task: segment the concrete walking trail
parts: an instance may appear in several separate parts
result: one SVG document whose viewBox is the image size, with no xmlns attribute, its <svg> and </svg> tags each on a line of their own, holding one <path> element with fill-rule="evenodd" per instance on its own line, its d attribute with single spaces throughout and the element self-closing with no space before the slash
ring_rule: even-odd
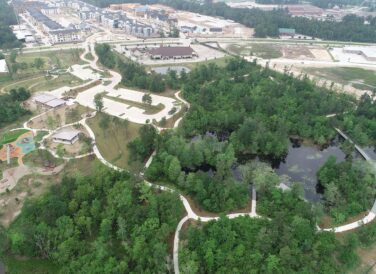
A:
<svg viewBox="0 0 376 274">
<path fill-rule="evenodd" d="M 175 103 L 178 102 L 173 98 L 158 95 L 154 94 L 150 94 L 153 106 L 163 105 L 164 107 L 159 112 L 152 114 L 145 113 L 145 109 L 136 106 L 131 103 L 127 104 L 127 102 L 134 102 L 140 104 L 144 104 L 142 99 L 145 93 L 138 91 L 125 88 L 118 88 L 118 86 L 122 80 L 122 76 L 118 72 L 111 70 L 104 70 L 102 67 L 98 66 L 98 57 L 95 51 L 95 43 L 97 38 L 104 34 L 102 33 L 98 33 L 88 38 L 84 45 L 85 51 L 80 55 L 81 59 L 89 63 L 91 68 L 97 71 L 110 73 L 110 77 L 102 79 L 104 81 L 108 81 L 109 85 L 100 84 L 83 91 L 78 94 L 75 101 L 82 105 L 95 109 L 94 99 L 95 95 L 105 92 L 107 96 L 103 98 L 104 107 L 102 111 L 122 119 L 127 119 L 132 122 L 143 124 L 155 120 L 158 122 L 164 118 L 169 119 L 176 113 L 180 111 L 181 107 Z M 88 60 L 85 56 L 90 52 L 94 60 Z M 175 112 L 170 111 L 175 108 Z"/>
</svg>

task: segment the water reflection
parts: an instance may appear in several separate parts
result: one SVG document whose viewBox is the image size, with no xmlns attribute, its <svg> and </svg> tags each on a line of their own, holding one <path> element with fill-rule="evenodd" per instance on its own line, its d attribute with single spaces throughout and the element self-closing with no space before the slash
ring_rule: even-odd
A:
<svg viewBox="0 0 376 274">
<path fill-rule="evenodd" d="M 326 162 L 328 158 L 332 155 L 337 158 L 337 162 L 341 162 L 345 160 L 345 155 L 340 148 L 340 144 L 338 139 L 335 139 L 329 146 L 320 149 L 319 147 L 302 144 L 291 143 L 289 147 L 288 154 L 283 161 L 273 162 L 273 167 L 278 175 L 286 175 L 290 177 L 292 182 L 297 182 L 303 185 L 305 193 L 305 198 L 310 201 L 316 202 L 320 200 L 322 189 L 316 186 L 318 182 L 316 175 L 321 166 Z"/>
</svg>

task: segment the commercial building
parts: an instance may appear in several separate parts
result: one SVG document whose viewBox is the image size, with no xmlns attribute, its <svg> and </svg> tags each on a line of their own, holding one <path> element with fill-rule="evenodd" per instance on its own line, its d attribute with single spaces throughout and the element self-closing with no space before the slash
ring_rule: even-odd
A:
<svg viewBox="0 0 376 274">
<path fill-rule="evenodd" d="M 59 43 L 65 43 L 81 41 L 81 37 L 80 30 L 76 29 L 65 29 L 61 30 L 58 30 L 52 31 L 51 30 L 50 35 L 54 44 Z"/>
<path fill-rule="evenodd" d="M 0 62 L 0 73 L 7 73 L 8 71 L 8 69 L 5 59 L 1 59 Z"/>
<path fill-rule="evenodd" d="M 348 46 L 350 47 L 345 47 L 343 48 L 343 52 L 346 53 L 355 54 L 363 56 L 367 61 L 376 61 L 376 47 L 364 47 Z"/>
<path fill-rule="evenodd" d="M 223 28 L 219 27 L 211 27 L 210 29 L 209 27 L 209 32 L 215 33 L 219 33 L 223 32 Z"/>
<path fill-rule="evenodd" d="M 149 50 L 149 54 L 152 59 L 183 59 L 192 58 L 197 55 L 191 47 L 173 46 L 160 46 L 160 47 Z"/>
<path fill-rule="evenodd" d="M 133 35 L 137 37 L 146 38 L 154 36 L 157 34 L 157 31 L 152 27 L 148 25 L 141 24 L 137 22 L 131 22 L 127 21 L 124 28 L 126 33 L 129 34 Z"/>
<path fill-rule="evenodd" d="M 69 144 L 70 145 L 74 144 L 75 142 L 79 140 L 79 136 L 81 132 L 77 130 L 70 128 L 65 128 L 67 129 L 63 129 L 52 136 L 52 140 L 57 143 Z"/>
<path fill-rule="evenodd" d="M 54 30 L 64 29 L 64 27 L 58 23 L 50 19 L 49 17 L 42 13 L 40 9 L 36 7 L 32 6 L 27 8 L 27 13 L 31 19 L 32 23 L 37 26 L 44 31 L 47 32 Z"/>
</svg>

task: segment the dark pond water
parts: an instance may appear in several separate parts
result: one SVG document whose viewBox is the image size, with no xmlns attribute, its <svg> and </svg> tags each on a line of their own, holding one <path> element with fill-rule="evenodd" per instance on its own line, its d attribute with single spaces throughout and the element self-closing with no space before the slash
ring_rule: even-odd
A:
<svg viewBox="0 0 376 274">
<path fill-rule="evenodd" d="M 287 156 L 283 160 L 261 159 L 253 155 L 246 155 L 238 157 L 238 164 L 244 164 L 251 160 L 259 160 L 271 163 L 272 166 L 278 175 L 285 175 L 290 179 L 285 181 L 285 186 L 290 187 L 292 183 L 301 183 L 304 189 L 306 200 L 313 202 L 317 202 L 321 200 L 323 190 L 318 183 L 317 177 L 316 175 L 320 168 L 323 166 L 330 156 L 335 156 L 337 160 L 337 163 L 345 161 L 346 156 L 340 148 L 341 144 L 344 140 L 341 136 L 337 136 L 330 144 L 323 148 L 317 146 L 301 144 L 296 140 L 291 140 Z M 184 169 L 186 173 L 191 172 L 195 172 L 199 170 L 213 174 L 215 173 L 215 167 L 208 165 L 204 165 L 193 169 Z M 241 173 L 237 165 L 232 168 L 233 175 L 236 180 L 241 181 Z M 376 160 L 376 151 L 372 148 L 364 148 L 370 157 Z M 355 150 L 353 154 L 353 159 L 363 159 L 363 157 Z M 208 133 L 206 134 L 218 137 L 222 141 L 227 139 L 225 135 L 223 139 L 212 133 Z M 196 137 L 191 140 L 194 141 L 200 137 Z"/>
<path fill-rule="evenodd" d="M 280 175 L 286 175 L 291 178 L 290 182 L 297 182 L 303 185 L 305 193 L 305 198 L 310 201 L 315 202 L 319 201 L 322 198 L 317 186 L 318 182 L 316 174 L 320 168 L 327 160 L 332 155 L 337 158 L 337 162 L 341 162 L 345 160 L 345 155 L 341 150 L 339 140 L 335 139 L 328 147 L 321 149 L 315 146 L 301 145 L 290 145 L 287 157 L 282 161 L 278 163 L 273 163 L 277 174 Z"/>
</svg>

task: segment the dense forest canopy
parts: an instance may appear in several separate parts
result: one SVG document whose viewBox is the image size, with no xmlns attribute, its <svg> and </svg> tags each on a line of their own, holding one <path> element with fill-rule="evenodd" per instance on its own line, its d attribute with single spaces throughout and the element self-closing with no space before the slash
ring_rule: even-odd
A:
<svg viewBox="0 0 376 274">
<path fill-rule="evenodd" d="M 197 137 L 188 142 L 181 137 L 171 132 L 166 132 L 158 141 L 158 152 L 152 163 L 146 172 L 147 178 L 153 181 L 167 181 L 177 186 L 191 197 L 203 208 L 212 212 L 223 212 L 245 207 L 249 199 L 248 190 L 248 183 L 241 181 L 236 181 L 231 170 L 236 162 L 235 154 L 232 145 L 226 142 L 219 142 L 215 136 L 209 135 Z"/>
<path fill-rule="evenodd" d="M 372 171 L 372 167 L 362 162 L 353 162 L 349 160 L 341 163 L 336 164 L 336 159 L 333 155 L 318 172 L 319 183 L 324 187 L 323 204 L 326 211 L 337 223 L 341 223 L 349 217 L 359 214 L 371 208 L 376 198 L 376 172 Z"/>
<path fill-rule="evenodd" d="M 10 48 L 19 47 L 21 44 L 17 39 L 9 27 L 10 25 L 14 25 L 17 24 L 15 14 L 12 8 L 8 5 L 6 0 L 0 0 L 0 48 Z"/>
<path fill-rule="evenodd" d="M 273 197 L 271 199 L 261 196 L 258 203 L 265 203 L 266 207 L 262 207 L 260 214 L 266 214 L 272 219 L 252 219 L 248 217 L 242 217 L 231 220 L 222 217 L 219 221 L 191 226 L 183 236 L 182 247 L 180 254 L 180 268 L 183 273 L 191 269 L 196 273 L 326 273 L 344 273 L 346 269 L 354 266 L 358 260 L 355 250 L 358 240 L 350 237 L 341 244 L 332 232 L 325 232 L 317 233 L 315 215 L 309 204 L 303 201 L 299 196 L 297 191 L 283 192 L 274 188 L 268 195 Z"/>
<path fill-rule="evenodd" d="M 357 144 L 359 144 L 363 146 L 368 145 L 372 145 L 376 148 L 376 95 L 375 91 L 372 95 L 364 94 L 360 99 L 356 108 L 349 112 L 345 114 L 338 117 L 341 121 L 343 129 L 355 140 Z"/>
<path fill-rule="evenodd" d="M 0 252 L 14 255 L 43 258 L 51 260 L 61 267 L 61 273 L 167 273 L 169 268 L 167 240 L 175 230 L 177 224 L 183 213 L 183 207 L 177 195 L 167 192 L 160 192 L 153 189 L 125 173 L 115 172 L 103 167 L 97 167 L 90 176 L 64 177 L 61 183 L 40 197 L 30 200 L 24 205 L 21 215 L 11 226 L 5 236 L 0 232 L 1 245 Z"/>
<path fill-rule="evenodd" d="M 342 7 L 350 5 L 356 5 L 367 4 L 367 1 L 361 0 L 311 0 L 310 2 L 314 5 L 319 7 L 322 8 L 326 9 L 336 7 L 334 6 Z"/>
<path fill-rule="evenodd" d="M 294 185 L 291 191 L 283 191 L 274 187 L 258 191 L 257 213 L 270 219 L 242 217 L 234 219 L 221 218 L 217 221 L 213 221 L 206 224 L 200 223 L 191 224 L 187 230 L 183 231 L 179 259 L 181 273 L 229 273 L 345 273 L 356 266 L 359 262 L 359 258 L 356 252 L 357 247 L 368 247 L 376 243 L 376 223 L 360 227 L 355 233 L 347 234 L 338 239 L 333 232 L 317 231 L 317 220 L 320 215 L 318 210 L 301 198 L 301 190 L 298 185 Z"/>
<path fill-rule="evenodd" d="M 86 2 L 102 7 L 105 7 L 111 4 L 118 3 L 131 3 L 154 4 L 158 3 L 167 5 L 180 10 L 185 10 L 212 16 L 217 16 L 236 21 L 250 27 L 255 28 L 255 37 L 264 37 L 269 36 L 274 37 L 278 37 L 278 28 L 295 28 L 297 33 L 313 37 L 329 40 L 349 41 L 360 42 L 376 42 L 376 17 L 371 18 L 369 26 L 364 24 L 364 18 L 353 15 L 344 16 L 342 22 L 322 21 L 300 17 L 291 17 L 286 10 L 281 9 L 270 11 L 263 11 L 259 9 L 236 8 L 232 8 L 223 3 L 213 3 L 205 2 L 203 5 L 197 2 L 181 0 L 86 0 Z"/>
<path fill-rule="evenodd" d="M 375 111 L 369 105 L 368 97 L 363 98 L 354 112 L 355 99 L 351 96 L 315 86 L 308 78 L 297 79 L 287 74 L 282 74 L 239 59 L 231 59 L 223 69 L 213 64 L 198 66 L 189 73 L 179 78 L 185 98 L 192 104 L 177 132 L 166 132 L 159 136 L 155 136 L 153 147 L 157 149 L 157 154 L 145 174 L 152 181 L 166 181 L 175 185 L 190 196 L 203 208 L 210 211 L 221 212 L 243 207 L 246 203 L 248 180 L 235 180 L 233 171 L 238 164 L 258 156 L 267 159 L 283 159 L 287 154 L 291 138 L 309 140 L 320 145 L 325 145 L 337 135 L 332 126 L 343 126 L 343 120 L 348 115 L 358 120 L 361 114 Z M 366 199 L 361 190 L 354 191 L 355 184 L 352 180 L 345 191 L 352 188 L 352 193 L 347 200 L 349 204 L 361 197 L 366 202 L 353 211 L 344 214 L 345 218 L 369 207 L 369 201 L 374 195 L 370 192 Z M 152 148 L 145 154 L 144 148 L 151 147 L 149 138 L 139 137 L 129 145 L 133 155 L 139 155 L 138 160 L 143 161 L 151 154 Z M 361 134 L 373 141 L 372 131 L 364 130 Z M 374 121 L 371 113 L 363 119 L 366 125 Z M 339 113 L 339 119 L 325 117 L 331 113 Z M 266 170 L 260 169 L 259 174 L 267 174 Z M 364 187 L 369 188 L 366 179 Z M 280 180 L 268 178 L 269 181 Z"/>
<path fill-rule="evenodd" d="M 310 139 L 319 144 L 325 144 L 336 135 L 331 125 L 332 121 L 324 116 L 330 113 L 340 113 L 353 108 L 354 99 L 350 96 L 315 86 L 308 78 L 297 79 L 288 75 L 275 72 L 267 68 L 263 69 L 254 63 L 250 63 L 240 59 L 231 59 L 224 70 L 214 65 L 201 66 L 191 72 L 183 88 L 184 95 L 192 104 L 191 109 L 182 122 L 182 132 L 187 136 L 193 136 L 197 134 L 203 134 L 208 131 L 215 132 L 220 136 L 228 137 L 237 155 L 248 154 L 270 156 L 276 158 L 282 157 L 287 153 L 289 137 L 296 136 L 305 139 Z"/>
</svg>

